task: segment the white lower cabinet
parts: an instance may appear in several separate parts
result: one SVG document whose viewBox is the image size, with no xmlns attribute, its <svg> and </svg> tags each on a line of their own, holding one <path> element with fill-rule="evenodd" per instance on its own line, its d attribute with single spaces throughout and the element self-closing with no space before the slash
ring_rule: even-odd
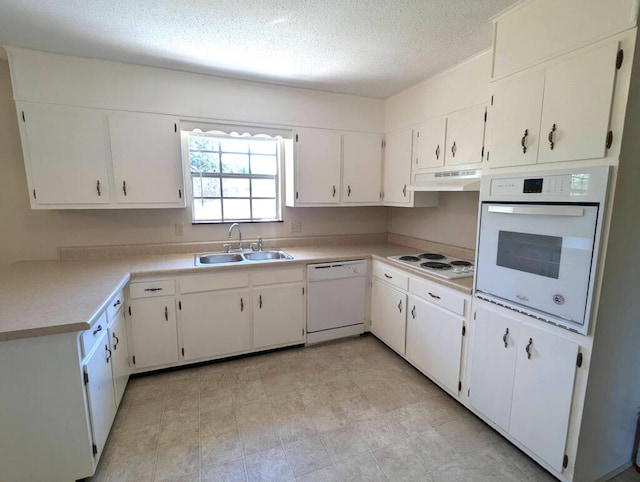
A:
<svg viewBox="0 0 640 482">
<path fill-rule="evenodd" d="M 470 404 L 478 411 L 515 438 L 558 472 L 562 472 L 566 445 L 579 346 L 574 342 L 520 321 L 504 309 L 479 302 L 475 308 L 473 327 L 473 341 L 469 389 Z"/>
<path fill-rule="evenodd" d="M 261 287 L 253 290 L 253 342 L 254 348 L 263 348 L 285 344 L 302 343 L 304 339 L 304 310 L 302 285 L 296 284 L 288 286 Z"/>
<path fill-rule="evenodd" d="M 111 345 L 112 359 L 113 382 L 116 405 L 119 405 L 127 385 L 130 373 L 130 362 L 128 350 L 128 343 L 126 327 L 126 321 L 123 310 L 120 310 L 110 326 L 108 330 L 109 341 Z"/>
<path fill-rule="evenodd" d="M 407 322 L 406 347 L 406 357 L 416 367 L 451 393 L 457 394 L 459 390 L 462 343 L 464 320 L 460 317 L 412 294 L 409 298 L 409 312 Z"/>
<path fill-rule="evenodd" d="M 399 354 L 405 356 L 406 318 L 407 294 L 375 277 L 372 282 L 371 305 L 371 332 L 379 338 Z"/>
<path fill-rule="evenodd" d="M 225 355 L 249 351 L 251 347 L 251 315 L 250 292 L 247 288 L 242 290 L 223 290 L 184 294 L 180 296 L 180 311 L 182 323 L 183 356 L 185 360 L 192 360 L 217 357 Z"/>
</svg>

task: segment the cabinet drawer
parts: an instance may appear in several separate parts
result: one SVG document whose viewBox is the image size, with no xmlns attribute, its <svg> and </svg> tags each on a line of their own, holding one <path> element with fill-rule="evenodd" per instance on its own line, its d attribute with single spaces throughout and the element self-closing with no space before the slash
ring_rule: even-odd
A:
<svg viewBox="0 0 640 482">
<path fill-rule="evenodd" d="M 248 286 L 249 282 L 249 277 L 247 269 L 240 271 L 228 271 L 217 273 L 191 276 L 187 276 L 179 278 L 179 288 L 181 293 L 190 293 L 228 289 Z"/>
<path fill-rule="evenodd" d="M 95 321 L 91 327 L 83 332 L 81 336 L 81 344 L 83 357 L 90 353 L 94 345 L 107 330 L 107 313 L 103 312 Z"/>
<path fill-rule="evenodd" d="M 124 292 L 122 289 L 109 303 L 106 310 L 107 314 L 108 322 L 112 322 L 116 317 L 119 311 L 121 310 L 124 303 Z"/>
<path fill-rule="evenodd" d="M 390 284 L 406 291 L 408 289 L 409 277 L 401 271 L 381 262 L 374 261 L 373 264 L 372 271 L 373 277 L 375 277 L 385 281 Z"/>
<path fill-rule="evenodd" d="M 410 278 L 410 292 L 415 295 L 462 316 L 466 315 L 465 296 L 445 287 L 440 284 L 420 279 Z"/>
<path fill-rule="evenodd" d="M 158 281 L 154 281 L 131 283 L 129 286 L 131 299 L 153 297 L 171 295 L 175 294 L 175 287 L 174 280 L 162 280 Z"/>
<path fill-rule="evenodd" d="M 251 281 L 252 285 L 264 285 L 285 283 L 300 282 L 304 279 L 304 267 L 296 267 L 294 268 L 272 269 L 264 269 L 256 270 L 251 272 Z"/>
</svg>

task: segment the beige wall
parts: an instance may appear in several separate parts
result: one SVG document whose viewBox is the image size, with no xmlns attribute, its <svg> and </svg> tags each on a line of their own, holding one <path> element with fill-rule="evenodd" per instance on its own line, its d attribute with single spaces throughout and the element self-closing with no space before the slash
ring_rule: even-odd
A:
<svg viewBox="0 0 640 482">
<path fill-rule="evenodd" d="M 191 226 L 189 209 L 35 211 L 30 209 L 16 116 L 7 61 L 0 62 L 0 266 L 21 260 L 56 258 L 58 246 L 75 246 L 210 241 L 226 239 L 228 225 Z M 284 223 L 246 224 L 243 229 L 243 235 L 247 239 L 261 235 L 266 238 L 295 236 L 288 231 L 291 220 L 302 221 L 302 230 L 299 236 L 357 234 L 387 232 L 389 217 L 388 208 L 284 208 Z M 175 236 L 175 223 L 183 223 L 185 236 Z"/>
<path fill-rule="evenodd" d="M 478 192 L 442 192 L 440 196 L 440 202 L 438 208 L 391 208 L 390 232 L 397 234 L 418 238 L 470 249 L 475 249 L 478 214 Z"/>
</svg>

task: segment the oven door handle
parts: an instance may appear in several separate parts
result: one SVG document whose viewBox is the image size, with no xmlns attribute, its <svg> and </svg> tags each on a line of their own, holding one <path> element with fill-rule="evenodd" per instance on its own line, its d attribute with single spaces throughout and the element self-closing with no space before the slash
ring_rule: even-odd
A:
<svg viewBox="0 0 640 482">
<path fill-rule="evenodd" d="M 555 216 L 565 216 L 580 217 L 584 216 L 584 208 L 580 207 L 566 206 L 515 206 L 493 205 L 488 205 L 488 212 L 504 214 L 532 215 Z"/>
</svg>

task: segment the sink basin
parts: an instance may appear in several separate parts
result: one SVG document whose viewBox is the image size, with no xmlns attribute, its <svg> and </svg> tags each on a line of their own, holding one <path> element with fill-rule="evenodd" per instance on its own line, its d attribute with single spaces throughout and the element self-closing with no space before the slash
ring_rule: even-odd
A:
<svg viewBox="0 0 640 482">
<path fill-rule="evenodd" d="M 216 254 L 198 255 L 196 257 L 196 265 L 203 265 L 223 263 L 238 262 L 244 261 L 243 255 L 239 253 L 214 253 Z"/>
<path fill-rule="evenodd" d="M 248 260 L 253 261 L 266 260 L 289 259 L 294 259 L 290 255 L 282 251 L 258 251 L 254 252 L 246 253 L 243 256 Z"/>
</svg>

